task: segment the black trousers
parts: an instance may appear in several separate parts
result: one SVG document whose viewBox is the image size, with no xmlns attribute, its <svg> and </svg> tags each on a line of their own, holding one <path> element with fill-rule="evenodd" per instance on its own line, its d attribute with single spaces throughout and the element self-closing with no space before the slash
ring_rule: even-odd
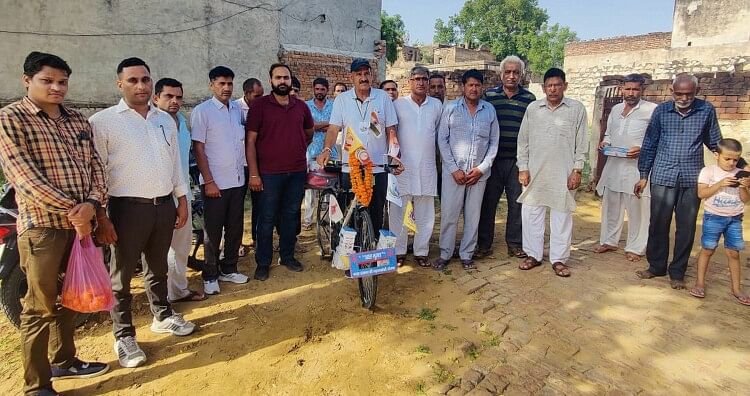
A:
<svg viewBox="0 0 750 396">
<path fill-rule="evenodd" d="M 172 315 L 172 310 L 167 298 L 167 257 L 170 246 L 176 218 L 176 210 L 172 198 L 157 206 L 152 203 L 135 203 L 123 198 L 110 197 L 108 208 L 110 217 L 118 237 L 115 247 L 115 262 L 110 269 L 113 293 L 115 298 L 115 305 L 111 312 L 115 339 L 127 336 L 135 336 L 135 328 L 132 323 L 130 283 L 137 263 L 143 253 L 146 257 L 143 266 L 145 288 L 152 314 L 157 320 L 162 320 Z"/>
<path fill-rule="evenodd" d="M 487 250 L 491 249 L 494 241 L 495 221 L 498 203 L 504 191 L 508 202 L 505 238 L 508 248 L 522 248 L 522 231 L 521 204 L 516 201 L 523 190 L 518 180 L 518 169 L 515 158 L 498 158 L 493 163 L 484 193 L 479 220 L 477 250 Z"/>
<path fill-rule="evenodd" d="M 700 201 L 697 196 L 697 187 L 670 187 L 651 184 L 651 194 L 649 235 L 646 252 L 650 272 L 659 277 L 668 274 L 672 280 L 683 280 L 687 269 L 688 260 L 692 249 L 695 234 L 697 215 L 699 209 Z M 667 265 L 669 253 L 670 231 L 673 212 L 676 220 L 676 226 L 674 250 L 671 264 Z"/>
<path fill-rule="evenodd" d="M 238 252 L 241 244 L 244 226 L 244 199 L 246 187 L 243 186 L 220 190 L 221 196 L 217 198 L 206 197 L 204 186 L 200 186 L 204 202 L 204 252 L 205 262 L 202 272 L 202 276 L 205 281 L 212 281 L 217 279 L 221 274 L 237 273 Z M 222 234 L 224 234 L 224 260 L 219 261 Z"/>
<path fill-rule="evenodd" d="M 373 194 L 368 208 L 368 212 L 371 218 L 374 233 L 376 238 L 379 238 L 379 230 L 383 227 L 384 217 L 384 209 L 386 202 L 388 183 L 387 172 L 373 174 L 374 180 Z M 339 204 L 348 209 L 349 203 L 354 193 L 350 193 L 337 197 Z M 342 174 L 342 188 L 348 190 L 352 189 L 350 174 L 347 172 Z"/>
</svg>

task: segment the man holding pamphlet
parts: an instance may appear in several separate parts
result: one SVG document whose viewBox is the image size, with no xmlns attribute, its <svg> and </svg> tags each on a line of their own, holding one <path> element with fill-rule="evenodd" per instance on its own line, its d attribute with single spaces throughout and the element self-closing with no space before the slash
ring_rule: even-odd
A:
<svg viewBox="0 0 750 396">
<path fill-rule="evenodd" d="M 656 104 L 641 99 L 644 87 L 645 78 L 638 74 L 630 74 L 624 78 L 621 88 L 624 101 L 614 106 L 608 118 L 605 136 L 598 148 L 608 157 L 597 185 L 597 192 L 603 197 L 600 241 L 600 245 L 594 252 L 599 253 L 617 250 L 626 211 L 628 216 L 628 235 L 624 253 L 629 261 L 637 261 L 644 255 L 648 238 L 650 207 L 650 196 L 648 186 L 639 200 L 635 195 L 632 187 L 640 178 L 637 161 L 644 136 Z"/>
</svg>

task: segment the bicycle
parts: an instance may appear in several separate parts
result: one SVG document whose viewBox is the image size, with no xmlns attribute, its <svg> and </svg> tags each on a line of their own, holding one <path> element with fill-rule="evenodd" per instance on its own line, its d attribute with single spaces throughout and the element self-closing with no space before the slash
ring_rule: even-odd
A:
<svg viewBox="0 0 750 396">
<path fill-rule="evenodd" d="M 346 194 L 352 194 L 350 189 L 341 188 L 342 182 L 341 162 L 329 162 L 324 168 L 325 172 L 337 175 L 331 178 L 326 186 L 320 192 L 316 213 L 316 229 L 317 239 L 323 259 L 332 259 L 339 240 L 339 232 L 343 226 L 349 226 L 357 232 L 353 249 L 356 253 L 374 250 L 376 246 L 376 240 L 372 223 L 367 207 L 362 206 L 354 195 L 348 205 L 342 223 L 333 222 L 330 217 L 330 207 L 331 197 L 340 197 Z M 374 308 L 377 291 L 377 275 L 357 278 L 361 302 L 364 308 L 370 309 Z M 383 166 L 388 173 L 390 171 L 389 166 Z M 377 266 L 373 262 L 370 267 Z M 338 200 L 340 205 L 343 203 Z"/>
</svg>

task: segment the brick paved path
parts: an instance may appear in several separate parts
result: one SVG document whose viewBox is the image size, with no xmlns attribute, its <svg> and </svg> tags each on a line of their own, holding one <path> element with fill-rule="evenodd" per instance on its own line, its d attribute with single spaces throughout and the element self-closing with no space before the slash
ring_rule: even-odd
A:
<svg viewBox="0 0 750 396">
<path fill-rule="evenodd" d="M 642 281 L 635 277 L 634 270 L 645 268 L 643 263 L 632 263 L 626 260 L 622 251 L 599 254 L 591 252 L 598 244 L 598 202 L 591 200 L 581 203 L 575 219 L 574 246 L 571 262 L 572 278 L 555 277 L 548 260 L 542 266 L 529 271 L 518 271 L 519 260 L 506 258 L 504 245 L 495 246 L 496 256 L 478 262 L 478 270 L 468 274 L 452 265 L 454 280 L 468 295 L 465 307 L 477 321 L 477 330 L 494 337 L 496 341 L 483 349 L 474 366 L 451 384 L 441 384 L 429 389 L 428 394 L 464 395 L 521 394 L 750 394 L 750 308 L 739 305 L 728 296 L 729 280 L 723 251 L 717 251 L 709 276 L 706 299 L 699 300 L 682 291 L 671 290 L 666 278 Z M 746 291 L 750 291 L 749 268 L 745 265 L 743 277 Z M 692 285 L 695 262 L 691 260 L 687 282 Z M 505 228 L 499 225 L 497 234 L 501 240 Z"/>
</svg>

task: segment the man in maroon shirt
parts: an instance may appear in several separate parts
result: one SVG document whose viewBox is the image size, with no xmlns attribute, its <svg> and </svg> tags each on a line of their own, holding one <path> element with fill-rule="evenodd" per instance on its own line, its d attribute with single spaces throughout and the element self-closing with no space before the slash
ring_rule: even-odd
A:
<svg viewBox="0 0 750 396">
<path fill-rule="evenodd" d="M 301 215 L 301 204 L 304 194 L 304 185 L 306 177 L 306 150 L 313 133 L 314 121 L 310 111 L 305 102 L 289 95 L 291 90 L 291 69 L 283 64 L 273 64 L 269 71 L 272 93 L 256 99 L 250 108 L 246 128 L 247 135 L 246 144 L 247 161 L 249 172 L 249 188 L 253 191 L 263 191 L 260 195 L 260 211 L 257 231 L 255 279 L 263 281 L 268 278 L 273 253 L 272 240 L 275 217 L 279 217 L 280 263 L 292 271 L 299 272 L 303 270 L 302 264 L 294 257 L 297 224 Z"/>
</svg>

